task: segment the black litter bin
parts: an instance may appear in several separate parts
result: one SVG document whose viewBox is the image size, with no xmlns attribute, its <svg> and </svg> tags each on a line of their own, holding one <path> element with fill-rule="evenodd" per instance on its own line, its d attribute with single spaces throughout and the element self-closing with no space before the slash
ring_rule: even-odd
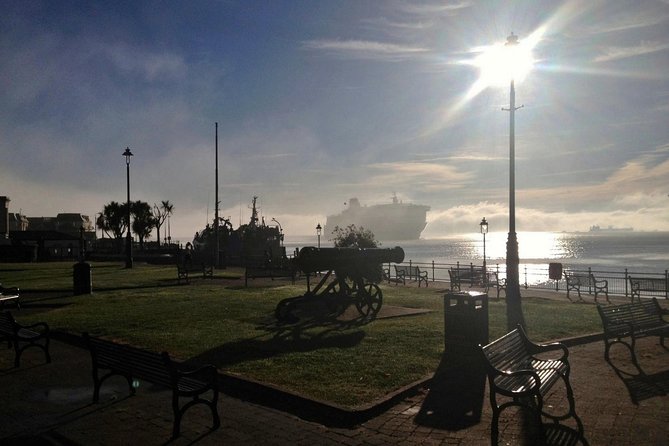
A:
<svg viewBox="0 0 669 446">
<path fill-rule="evenodd" d="M 92 283 L 91 264 L 84 262 L 77 262 L 73 267 L 73 291 L 74 295 L 88 294 L 92 293 Z"/>
<path fill-rule="evenodd" d="M 456 351 L 465 354 L 478 354 L 478 344 L 485 345 L 489 342 L 488 307 L 488 293 L 474 292 L 449 292 L 444 295 L 444 318 L 445 350 L 450 351 Z"/>
</svg>

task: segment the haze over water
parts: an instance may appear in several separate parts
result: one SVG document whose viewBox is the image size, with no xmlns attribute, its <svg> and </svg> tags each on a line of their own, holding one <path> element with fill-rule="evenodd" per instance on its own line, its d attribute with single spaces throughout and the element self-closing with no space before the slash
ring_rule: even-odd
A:
<svg viewBox="0 0 669 446">
<path fill-rule="evenodd" d="M 616 232 L 606 233 L 519 232 L 518 236 L 519 242 L 519 252 L 521 264 L 536 265 L 558 262 L 569 267 L 609 271 L 623 271 L 626 267 L 629 271 L 662 273 L 669 268 L 669 232 Z M 405 261 L 424 263 L 481 263 L 483 258 L 483 236 L 478 233 L 449 236 L 441 239 L 424 239 L 412 241 L 382 242 L 382 247 L 401 246 L 405 252 Z M 501 232 L 492 232 L 486 235 L 486 258 L 489 266 L 499 263 L 502 267 L 505 261 L 507 233 Z M 316 236 L 308 237 L 287 237 L 285 244 L 288 255 L 297 247 L 316 246 L 317 242 Z M 333 246 L 326 236 L 321 236 L 321 247 Z"/>
</svg>

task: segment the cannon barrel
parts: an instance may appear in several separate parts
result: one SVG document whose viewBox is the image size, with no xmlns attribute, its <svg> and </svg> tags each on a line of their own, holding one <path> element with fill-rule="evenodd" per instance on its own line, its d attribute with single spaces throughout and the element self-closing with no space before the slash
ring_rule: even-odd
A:
<svg viewBox="0 0 669 446">
<path fill-rule="evenodd" d="M 340 270 L 345 271 L 350 274 L 355 274 L 356 271 L 367 270 L 372 266 L 378 265 L 391 262 L 396 263 L 401 263 L 404 259 L 404 252 L 402 248 L 398 246 L 393 248 L 327 248 L 305 247 L 300 250 L 294 260 L 297 267 L 301 270 L 306 273 L 329 270 Z"/>
</svg>

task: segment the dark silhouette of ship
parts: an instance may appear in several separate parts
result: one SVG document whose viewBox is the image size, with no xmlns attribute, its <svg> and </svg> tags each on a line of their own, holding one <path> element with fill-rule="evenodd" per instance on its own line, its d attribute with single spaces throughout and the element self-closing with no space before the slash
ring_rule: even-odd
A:
<svg viewBox="0 0 669 446">
<path fill-rule="evenodd" d="M 351 198 L 346 209 L 339 214 L 328 216 L 324 231 L 326 236 L 330 236 L 335 227 L 345 228 L 352 224 L 359 228 L 370 230 L 378 241 L 391 241 L 414 240 L 419 238 L 426 225 L 426 214 L 431 208 L 425 205 L 407 203 L 403 203 L 398 200 L 396 195 L 393 195 L 392 203 L 367 206 L 362 206 L 357 198 Z"/>
</svg>

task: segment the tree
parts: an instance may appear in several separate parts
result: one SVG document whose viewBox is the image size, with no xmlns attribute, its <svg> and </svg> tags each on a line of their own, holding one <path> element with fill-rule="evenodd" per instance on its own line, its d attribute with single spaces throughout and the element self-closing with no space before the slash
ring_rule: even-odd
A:
<svg viewBox="0 0 669 446">
<path fill-rule="evenodd" d="M 122 205 L 114 201 L 112 201 L 104 206 L 102 214 L 96 219 L 96 226 L 109 236 L 111 233 L 112 238 L 117 239 L 117 248 L 120 253 L 121 246 L 120 242 L 126 229 L 125 221 L 127 215 L 126 206 Z"/>
<path fill-rule="evenodd" d="M 169 202 L 169 200 L 163 200 L 160 207 L 154 203 L 154 209 L 155 225 L 157 232 L 157 241 L 159 247 L 160 245 L 160 229 L 164 223 L 173 213 L 174 205 Z"/>
<path fill-rule="evenodd" d="M 118 249 L 121 253 L 122 245 L 122 240 L 128 228 L 128 207 L 127 203 L 122 204 L 112 201 L 104 206 L 102 214 L 96 219 L 96 226 L 108 235 L 111 233 L 112 237 L 117 240 Z M 132 231 L 138 236 L 142 249 L 144 240 L 149 236 L 152 230 L 156 225 L 154 216 L 148 203 L 140 201 L 135 201 L 130 204 L 130 208 L 132 221 Z"/>
<path fill-rule="evenodd" d="M 337 225 L 332 232 L 333 236 L 330 240 L 334 242 L 334 247 L 346 247 L 369 248 L 377 248 L 381 244 L 376 241 L 373 232 L 362 227 L 357 228 L 353 223 L 345 228 L 341 228 Z"/>
<path fill-rule="evenodd" d="M 132 227 L 133 233 L 137 235 L 140 245 L 140 249 L 143 249 L 144 239 L 148 238 L 152 230 L 156 225 L 156 219 L 149 204 L 141 201 L 136 201 L 131 203 L 131 213 L 133 218 Z"/>
</svg>

